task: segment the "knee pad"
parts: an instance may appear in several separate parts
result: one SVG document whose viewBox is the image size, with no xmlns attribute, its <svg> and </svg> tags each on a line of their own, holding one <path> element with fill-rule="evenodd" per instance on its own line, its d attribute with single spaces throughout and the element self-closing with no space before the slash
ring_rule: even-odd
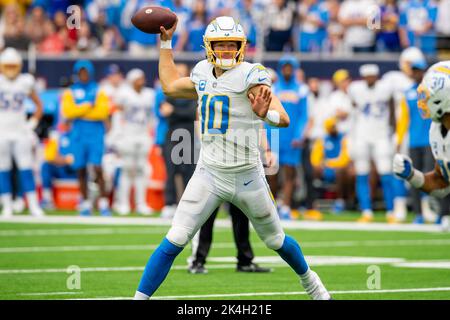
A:
<svg viewBox="0 0 450 320">
<path fill-rule="evenodd" d="M 265 237 L 264 238 L 263 240 L 266 246 L 271 249 L 273 250 L 277 250 L 281 248 L 283 244 L 285 238 L 285 234 L 281 232 L 281 233 L 272 234 Z"/>
<path fill-rule="evenodd" d="M 192 237 L 191 234 L 187 228 L 179 226 L 172 226 L 170 230 L 168 232 L 166 236 L 167 239 L 173 244 L 177 246 L 182 247 L 186 246 L 189 241 L 190 241 Z"/>
</svg>

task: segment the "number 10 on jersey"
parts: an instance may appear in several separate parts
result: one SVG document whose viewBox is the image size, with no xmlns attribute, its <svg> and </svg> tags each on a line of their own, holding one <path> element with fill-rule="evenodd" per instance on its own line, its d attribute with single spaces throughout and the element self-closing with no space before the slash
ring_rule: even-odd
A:
<svg viewBox="0 0 450 320">
<path fill-rule="evenodd" d="M 229 96 L 223 95 L 213 95 L 205 94 L 202 96 L 201 109 L 201 130 L 202 134 L 206 133 L 206 129 L 208 130 L 207 133 L 212 134 L 225 134 L 229 126 L 229 112 L 230 100 Z"/>
</svg>

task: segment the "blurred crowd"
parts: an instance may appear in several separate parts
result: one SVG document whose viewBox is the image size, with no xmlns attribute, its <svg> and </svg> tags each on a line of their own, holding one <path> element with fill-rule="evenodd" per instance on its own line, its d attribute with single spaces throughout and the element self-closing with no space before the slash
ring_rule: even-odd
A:
<svg viewBox="0 0 450 320">
<path fill-rule="evenodd" d="M 428 55 L 435 55 L 439 45 L 439 39 L 447 39 L 450 35 L 450 0 L 288 0 L 89 0 L 1 0 L 0 48 L 10 47 L 26 51 L 32 43 L 41 54 L 57 54 L 65 52 L 90 52 L 100 56 L 119 51 L 126 51 L 133 55 L 141 55 L 156 49 L 159 40 L 157 36 L 145 34 L 132 26 L 130 19 L 139 8 L 151 5 L 168 7 L 177 14 L 179 21 L 174 40 L 174 50 L 199 52 L 203 50 L 203 33 L 209 21 L 218 15 L 231 15 L 240 21 L 246 31 L 250 51 L 258 47 L 270 51 L 324 52 L 342 54 L 353 52 L 398 52 L 409 46 L 416 46 Z"/>
</svg>

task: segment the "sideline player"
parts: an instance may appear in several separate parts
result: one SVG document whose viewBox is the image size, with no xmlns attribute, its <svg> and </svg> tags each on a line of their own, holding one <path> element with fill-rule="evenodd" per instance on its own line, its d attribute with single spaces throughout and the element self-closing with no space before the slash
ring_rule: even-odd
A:
<svg viewBox="0 0 450 320">
<path fill-rule="evenodd" d="M 71 138 L 73 142 L 73 146 L 74 161 L 73 166 L 77 171 L 82 199 L 80 206 L 80 214 L 83 216 L 91 216 L 92 204 L 88 197 L 88 171 L 87 166 L 92 165 L 96 176 L 95 180 L 98 184 L 100 191 L 100 198 L 98 204 L 101 215 L 106 216 L 111 215 L 103 175 L 103 171 L 101 166 L 104 150 L 105 120 L 107 120 L 109 115 L 109 100 L 107 96 L 103 91 L 99 89 L 94 77 L 94 67 L 91 61 L 85 60 L 78 60 L 73 67 L 74 78 L 74 84 L 67 90 L 63 93 L 61 105 L 63 116 L 67 119 L 72 121 L 72 131 Z"/>
<path fill-rule="evenodd" d="M 412 187 L 419 189 L 433 196 L 440 198 L 447 196 L 450 192 L 450 136 L 448 132 L 450 129 L 450 61 L 444 61 L 433 65 L 429 68 L 417 90 L 418 92 L 418 107 L 425 118 L 431 118 L 432 122 L 430 129 L 430 145 L 432 150 L 433 156 L 436 161 L 434 170 L 424 173 L 414 168 L 412 160 L 408 156 L 401 154 L 396 154 L 393 161 L 393 169 L 395 174 L 399 177 L 408 181 Z M 443 216 L 441 224 L 444 230 L 450 230 L 450 225 L 449 216 Z"/>
<path fill-rule="evenodd" d="M 149 259 L 134 298 L 139 299 L 148 299 L 158 288 L 166 277 L 174 260 L 216 208 L 223 202 L 228 201 L 240 208 L 248 217 L 259 236 L 269 248 L 273 249 L 290 265 L 300 278 L 301 283 L 312 299 L 327 299 L 331 298 L 317 274 L 310 269 L 296 240 L 284 233 L 277 213 L 277 209 L 265 178 L 258 147 L 258 131 L 261 127 L 261 119 L 275 126 L 284 127 L 289 126 L 289 118 L 278 99 L 271 94 L 269 74 L 262 65 L 243 62 L 246 40 L 242 26 L 231 17 L 223 16 L 217 18 L 208 25 L 204 37 L 204 42 L 207 58 L 199 62 L 192 71 L 190 77 L 180 78 L 176 71 L 171 48 L 171 39 L 176 27 L 176 23 L 169 31 L 161 27 L 161 45 L 159 65 L 159 74 L 163 90 L 168 97 L 198 99 L 201 123 L 202 141 L 200 158 L 193 176 L 187 186 L 175 213 L 171 228 L 162 242 Z"/>
<path fill-rule="evenodd" d="M 19 177 L 22 191 L 25 193 L 30 212 L 34 216 L 43 216 L 44 212 L 40 208 L 36 192 L 35 181 L 32 170 L 33 158 L 32 144 L 33 136 L 33 131 L 37 126 L 42 114 L 42 104 L 34 88 L 36 82 L 31 74 L 21 74 L 22 66 L 22 59 L 19 53 L 13 48 L 6 48 L 0 56 L 0 173 L 0 190 L 1 200 L 3 207 L 1 216 L 6 217 L 12 216 L 13 212 L 11 179 L 12 157 L 14 158 L 19 170 Z M 26 120 L 26 110 L 24 102 L 26 97 L 30 97 L 36 106 L 36 111 L 29 121 Z"/>
<path fill-rule="evenodd" d="M 115 117 L 119 117 L 119 121 L 117 121 L 117 127 L 112 129 L 118 133 L 114 135 L 116 148 L 122 161 L 121 171 L 119 181 L 116 208 L 117 212 L 122 215 L 126 215 L 130 213 L 130 196 L 131 186 L 134 185 L 135 205 L 137 214 L 148 215 L 152 214 L 152 210 L 147 206 L 146 195 L 150 171 L 148 160 L 149 151 L 152 143 L 150 136 L 150 121 L 153 110 L 155 98 L 155 94 L 153 89 L 145 87 L 145 73 L 140 69 L 132 69 L 127 73 L 126 78 L 127 84 L 122 87 L 115 98 L 115 103 L 119 111 L 115 113 Z"/>
<path fill-rule="evenodd" d="M 393 157 L 392 131 L 390 125 L 390 118 L 394 111 L 390 102 L 390 95 L 385 93 L 390 92 L 385 84 L 379 78 L 379 69 L 377 65 L 373 64 L 365 64 L 360 67 L 360 75 L 365 79 L 353 82 L 349 89 L 349 93 L 355 105 L 355 119 L 352 136 L 351 156 L 354 160 L 356 175 L 356 189 L 358 201 L 362 212 L 362 217 L 357 221 L 365 223 L 373 221 L 373 216 L 372 205 L 370 196 L 369 173 L 372 159 L 374 161 L 378 174 L 380 175 L 388 221 L 392 218 L 393 200 L 392 183 L 393 179 L 392 170 L 392 155 Z"/>
</svg>

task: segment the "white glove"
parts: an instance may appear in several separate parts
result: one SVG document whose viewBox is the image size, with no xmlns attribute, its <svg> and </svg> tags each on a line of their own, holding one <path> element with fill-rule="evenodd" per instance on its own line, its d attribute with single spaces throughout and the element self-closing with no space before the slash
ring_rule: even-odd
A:
<svg viewBox="0 0 450 320">
<path fill-rule="evenodd" d="M 420 188 L 424 185 L 425 179 L 424 174 L 418 170 L 414 169 L 412 161 L 408 156 L 400 154 L 395 154 L 393 161 L 393 171 L 396 176 L 402 179 L 406 180 L 415 188 Z"/>
<path fill-rule="evenodd" d="M 395 154 L 393 161 L 393 171 L 395 175 L 403 179 L 408 180 L 411 176 L 413 172 L 413 166 L 412 161 L 408 156 L 400 154 Z"/>
</svg>

